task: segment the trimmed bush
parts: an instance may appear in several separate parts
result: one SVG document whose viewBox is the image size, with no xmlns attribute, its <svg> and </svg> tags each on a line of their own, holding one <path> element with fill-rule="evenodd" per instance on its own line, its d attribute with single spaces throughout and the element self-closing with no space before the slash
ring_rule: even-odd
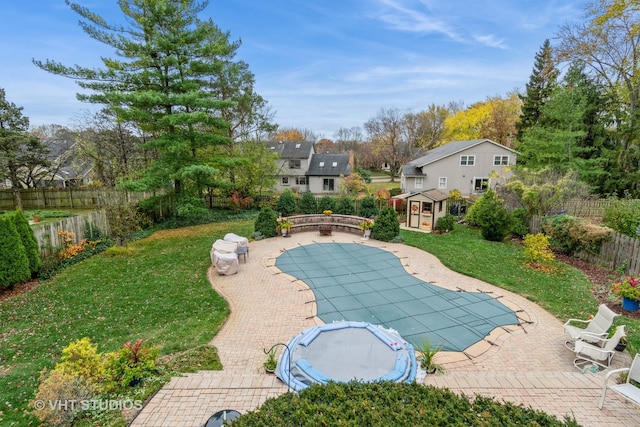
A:
<svg viewBox="0 0 640 427">
<path fill-rule="evenodd" d="M 289 393 L 268 400 L 257 410 L 245 414 L 233 421 L 233 427 L 254 426 L 457 426 L 562 426 L 579 427 L 575 419 L 566 418 L 563 422 L 553 416 L 540 411 L 507 402 L 501 403 L 492 398 L 476 395 L 471 402 L 466 396 L 460 396 L 449 390 L 415 383 L 400 383 L 384 382 L 362 383 L 353 381 L 346 383 L 331 382 L 325 385 L 314 385 L 296 394 Z"/>
<path fill-rule="evenodd" d="M 358 211 L 358 215 L 362 217 L 369 218 L 377 216 L 379 211 L 377 205 L 373 196 L 367 196 L 360 201 Z"/>
<path fill-rule="evenodd" d="M 321 212 L 328 210 L 335 212 L 336 210 L 336 201 L 334 197 L 330 196 L 324 196 L 319 200 L 318 205 L 318 211 Z"/>
<path fill-rule="evenodd" d="M 353 215 L 355 212 L 355 207 L 353 199 L 346 196 L 344 196 L 339 198 L 336 204 L 336 209 L 335 213 L 339 214 L 348 215 Z"/>
<path fill-rule="evenodd" d="M 305 191 L 302 195 L 299 203 L 300 211 L 304 214 L 314 214 L 318 213 L 318 208 L 316 198 L 314 194 L 309 191 Z"/>
<path fill-rule="evenodd" d="M 37 273 L 41 265 L 41 259 L 37 241 L 33 232 L 33 230 L 30 226 L 27 219 L 21 211 L 16 211 L 11 218 L 21 239 L 21 241 L 25 249 L 27 257 L 28 257 L 30 270 L 32 277 Z"/>
<path fill-rule="evenodd" d="M 400 234 L 400 226 L 397 218 L 397 214 L 393 208 L 387 206 L 382 209 L 380 213 L 376 218 L 374 226 L 372 230 L 373 237 L 377 240 L 385 241 L 389 242 L 390 241 Z"/>
<path fill-rule="evenodd" d="M 14 284 L 23 282 L 29 280 L 31 276 L 30 263 L 24 246 L 12 219 L 0 217 L 0 288 L 11 288 Z"/>
<path fill-rule="evenodd" d="M 289 216 L 297 211 L 297 206 L 295 198 L 292 191 L 289 189 L 285 189 L 278 199 L 277 207 L 277 211 L 283 216 Z"/>
<path fill-rule="evenodd" d="M 529 234 L 529 222 L 530 216 L 525 209 L 521 208 L 515 208 L 512 213 L 512 221 L 511 232 L 516 235 L 522 237 Z"/>
<path fill-rule="evenodd" d="M 543 232 L 550 237 L 550 243 L 552 248 L 566 254 L 570 255 L 576 252 L 583 251 L 594 254 L 598 254 L 602 243 L 610 238 L 612 230 L 609 228 L 596 225 L 582 219 L 563 214 L 548 218 L 543 222 L 542 227 Z"/>
<path fill-rule="evenodd" d="M 435 230 L 443 232 L 449 232 L 453 230 L 455 226 L 456 221 L 456 217 L 452 215 L 448 214 L 443 217 L 439 218 L 438 219 L 434 228 Z"/>
<path fill-rule="evenodd" d="M 266 207 L 261 209 L 260 213 L 259 213 L 254 225 L 255 231 L 261 233 L 262 236 L 267 237 L 272 237 L 276 236 L 277 232 L 277 213 L 270 208 Z"/>
<path fill-rule="evenodd" d="M 511 230 L 512 220 L 510 212 L 504 206 L 502 201 L 494 190 L 488 189 L 479 200 L 475 202 L 466 218 L 469 223 L 480 226 L 482 235 L 486 240 L 502 242 Z"/>
</svg>

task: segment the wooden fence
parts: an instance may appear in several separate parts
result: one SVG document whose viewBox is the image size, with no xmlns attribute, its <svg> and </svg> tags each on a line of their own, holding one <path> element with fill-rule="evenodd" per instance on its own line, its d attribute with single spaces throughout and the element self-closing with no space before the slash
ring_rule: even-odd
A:
<svg viewBox="0 0 640 427">
<path fill-rule="evenodd" d="M 619 269 L 626 274 L 635 276 L 640 274 L 640 240 L 613 231 L 609 240 L 603 242 L 600 252 L 596 255 L 590 254 L 585 252 L 574 254 L 575 257 L 590 263 L 598 265 L 614 270 Z"/>
<path fill-rule="evenodd" d="M 27 210 L 44 209 L 92 209 L 98 207 L 108 206 L 122 200 L 129 202 L 136 202 L 151 196 L 147 193 L 137 193 L 127 192 L 110 189 L 78 188 L 37 188 L 21 189 L 20 192 L 23 209 Z M 0 210 L 15 210 L 13 190 L 0 190 Z"/>
<path fill-rule="evenodd" d="M 608 240 L 603 242 L 599 254 L 591 254 L 586 252 L 576 253 L 573 256 L 584 261 L 614 270 L 619 269 L 626 274 L 633 275 L 640 275 L 640 240 L 636 238 L 628 236 L 612 231 Z M 529 228 L 529 232 L 533 234 L 537 233 L 541 231 L 541 226 L 545 218 L 541 216 L 536 216 L 530 219 Z"/>
<path fill-rule="evenodd" d="M 64 231 L 73 233 L 74 243 L 79 243 L 84 237 L 88 230 L 92 235 L 95 229 L 99 230 L 102 235 L 110 235 L 110 229 L 104 209 L 87 214 L 65 218 L 55 222 L 37 224 L 32 226 L 33 231 L 39 246 L 41 257 L 45 257 L 56 252 L 56 250 L 65 247 L 65 242 L 59 232 Z"/>
</svg>

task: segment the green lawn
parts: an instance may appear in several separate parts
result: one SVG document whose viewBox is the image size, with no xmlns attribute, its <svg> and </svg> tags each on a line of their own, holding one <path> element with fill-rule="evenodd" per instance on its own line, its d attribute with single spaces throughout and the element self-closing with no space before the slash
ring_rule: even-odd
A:
<svg viewBox="0 0 640 427">
<path fill-rule="evenodd" d="M 36 422 L 27 405 L 37 389 L 39 373 L 45 367 L 52 367 L 59 357 L 60 351 L 72 341 L 87 336 L 96 344 L 101 352 L 114 351 L 126 341 L 144 338 L 158 346 L 163 356 L 203 345 L 212 339 L 228 316 L 228 304 L 213 291 L 205 275 L 210 264 L 209 251 L 214 240 L 229 232 L 247 236 L 253 231 L 253 221 L 229 221 L 218 223 L 157 232 L 146 238 L 132 243 L 133 254 L 110 257 L 103 253 L 77 264 L 30 292 L 0 303 L 0 425 L 28 425 Z M 597 301 L 592 295 L 589 281 L 581 272 L 558 263 L 557 273 L 549 274 L 525 268 L 521 245 L 489 242 L 482 239 L 478 231 L 467 227 L 458 227 L 454 232 L 440 235 L 401 231 L 406 243 L 432 253 L 451 269 L 518 293 L 539 304 L 562 320 L 571 317 L 583 318 L 595 312 Z M 640 345 L 640 329 L 637 321 L 621 317 L 616 323 L 627 323 L 631 344 Z"/>
<path fill-rule="evenodd" d="M 60 355 L 60 351 L 72 341 L 87 336 L 97 345 L 99 351 L 114 351 L 127 341 L 145 338 L 158 347 L 161 355 L 189 349 L 210 342 L 228 316 L 229 310 L 226 301 L 213 291 L 205 276 L 210 263 L 209 251 L 214 240 L 229 232 L 248 236 L 253 230 L 253 221 L 220 223 L 158 232 L 149 237 L 131 244 L 135 251 L 132 255 L 109 257 L 102 253 L 71 267 L 52 280 L 27 293 L 0 303 L 0 425 L 27 425 L 36 419 L 29 414 L 28 401 L 34 397 L 40 371 L 45 367 L 51 367 Z"/>
</svg>

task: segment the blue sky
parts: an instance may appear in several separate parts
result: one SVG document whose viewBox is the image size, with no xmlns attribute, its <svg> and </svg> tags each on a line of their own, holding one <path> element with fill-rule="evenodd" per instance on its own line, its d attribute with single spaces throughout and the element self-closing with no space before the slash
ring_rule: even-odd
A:
<svg viewBox="0 0 640 427">
<path fill-rule="evenodd" d="M 523 90 L 531 74 L 535 54 L 546 39 L 553 41 L 559 25 L 582 18 L 586 0 L 211 0 L 201 17 L 211 17 L 219 27 L 243 42 L 236 57 L 247 62 L 256 79 L 256 91 L 265 98 L 276 113 L 275 121 L 282 126 L 312 129 L 318 136 L 332 138 L 339 128 L 361 126 L 383 108 L 396 108 L 408 112 L 419 112 L 433 103 L 440 105 L 459 100 L 467 105 L 517 89 Z M 71 80 L 46 73 L 33 65 L 31 59 L 51 59 L 69 65 L 100 66 L 100 56 L 113 57 L 113 51 L 90 38 L 78 26 L 78 16 L 61 0 L 0 1 L 0 87 L 5 89 L 8 100 L 21 107 L 33 126 L 53 123 L 71 127 L 83 110 L 95 111 L 97 107 L 77 101 L 74 95 L 81 89 Z M 76 0 L 112 23 L 123 19 L 116 0 Z"/>
</svg>

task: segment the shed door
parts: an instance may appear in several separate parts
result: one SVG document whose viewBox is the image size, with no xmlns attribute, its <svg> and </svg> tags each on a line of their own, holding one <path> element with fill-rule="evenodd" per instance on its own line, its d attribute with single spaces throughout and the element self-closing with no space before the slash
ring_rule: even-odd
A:
<svg viewBox="0 0 640 427">
<path fill-rule="evenodd" d="M 419 228 L 420 222 L 420 201 L 411 200 L 409 204 L 409 222 L 408 226 L 411 228 Z"/>
</svg>

